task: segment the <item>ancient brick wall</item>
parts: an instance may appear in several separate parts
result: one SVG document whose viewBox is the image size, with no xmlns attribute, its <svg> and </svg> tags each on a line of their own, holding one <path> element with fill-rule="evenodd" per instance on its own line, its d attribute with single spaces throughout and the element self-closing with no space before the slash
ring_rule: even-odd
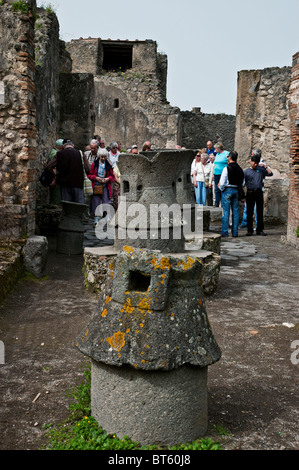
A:
<svg viewBox="0 0 299 470">
<path fill-rule="evenodd" d="M 299 248 L 299 170 L 299 51 L 293 57 L 293 64 L 291 74 L 290 97 L 290 109 L 291 131 L 291 135 L 290 158 L 289 162 L 290 168 L 289 177 L 290 181 L 289 192 L 289 205 L 288 216 L 287 241 L 291 244 Z"/>
<path fill-rule="evenodd" d="M 31 9 L 35 7 L 35 1 L 27 1 L 31 11 L 27 12 L 15 11 L 10 3 L 0 4 L 0 41 L 1 45 L 0 68 L 0 119 L 0 236 L 6 236 L 19 237 L 26 234 L 34 233 L 35 225 L 36 171 L 35 167 L 36 151 L 36 124 L 35 97 L 36 88 L 34 81 L 35 68 L 34 49 L 34 18 Z"/>
</svg>

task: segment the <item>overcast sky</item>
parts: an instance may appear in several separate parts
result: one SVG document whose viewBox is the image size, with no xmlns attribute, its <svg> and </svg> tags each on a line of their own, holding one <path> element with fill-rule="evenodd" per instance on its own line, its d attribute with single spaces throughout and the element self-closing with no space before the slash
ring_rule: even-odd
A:
<svg viewBox="0 0 299 470">
<path fill-rule="evenodd" d="M 238 71 L 276 67 L 292 66 L 292 55 L 299 51 L 299 0 L 148 0 L 112 0 L 108 1 L 94 0 L 37 0 L 37 6 L 51 5 L 56 13 L 60 24 L 60 36 L 65 42 L 82 37 L 140 40 L 151 39 L 158 43 L 158 51 L 167 54 L 168 64 L 167 98 L 172 106 L 177 106 L 183 111 L 199 106 L 204 113 L 220 113 L 235 114 Z"/>
</svg>

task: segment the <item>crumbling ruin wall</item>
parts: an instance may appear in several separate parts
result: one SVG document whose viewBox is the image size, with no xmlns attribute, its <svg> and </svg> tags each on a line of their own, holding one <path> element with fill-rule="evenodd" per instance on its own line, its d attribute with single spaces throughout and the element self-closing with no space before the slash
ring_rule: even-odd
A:
<svg viewBox="0 0 299 470">
<path fill-rule="evenodd" d="M 275 67 L 259 70 L 239 71 L 238 76 L 236 119 L 235 150 L 239 153 L 239 163 L 244 167 L 248 166 L 252 148 L 256 147 L 261 149 L 263 157 L 267 163 L 271 168 L 275 168 L 281 173 L 287 173 L 289 162 L 290 130 L 289 105 L 289 90 L 291 67 L 285 67 L 281 68 Z"/>
<path fill-rule="evenodd" d="M 274 173 L 273 177 L 265 178 L 265 222 L 286 222 L 288 209 L 289 177 L 290 118 L 289 111 L 290 103 L 289 90 L 291 74 L 291 67 L 274 67 L 260 70 L 239 71 L 238 76 L 236 119 L 235 150 L 239 153 L 239 163 L 244 169 L 249 166 L 251 152 L 253 148 L 260 148 L 262 152 L 262 159 L 270 166 Z"/>
<path fill-rule="evenodd" d="M 291 130 L 290 162 L 290 171 L 289 176 L 290 180 L 289 195 L 288 223 L 287 230 L 287 241 L 299 249 L 299 51 L 293 57 L 293 64 L 291 74 L 290 97 L 290 108 Z"/>
<path fill-rule="evenodd" d="M 200 108 L 193 108 L 192 111 L 185 111 L 181 112 L 182 118 L 182 146 L 195 149 L 206 147 L 206 143 L 209 139 L 215 144 L 216 142 L 221 141 L 226 149 L 230 151 L 234 149 L 235 133 L 235 125 L 236 121 L 234 115 L 220 114 L 207 114 L 201 112 Z"/>
<path fill-rule="evenodd" d="M 94 79 L 93 75 L 85 73 L 61 73 L 59 83 L 59 106 L 58 104 L 59 113 L 58 134 L 63 138 L 71 138 L 76 148 L 83 150 L 93 136 L 95 127 L 94 94 Z"/>
<path fill-rule="evenodd" d="M 124 148 L 136 144 L 141 151 L 144 140 L 149 140 L 157 148 L 173 148 L 181 139 L 181 118 L 179 109 L 170 107 L 163 102 L 157 80 L 143 76 L 130 76 L 127 72 L 126 77 L 115 77 L 109 74 L 95 77 L 95 100 L 96 116 L 95 129 L 97 134 L 103 136 L 108 145 L 114 140 L 121 141 Z"/>
<path fill-rule="evenodd" d="M 167 61 L 166 55 L 157 53 L 157 44 L 153 41 L 115 41 L 90 38 L 86 39 L 81 38 L 67 43 L 66 47 L 72 58 L 73 73 L 90 73 L 94 75 L 95 93 L 94 99 L 95 117 L 95 133 L 101 135 L 107 144 L 115 140 L 121 141 L 124 148 L 136 143 L 141 150 L 144 140 L 150 140 L 156 148 L 172 148 L 181 141 L 181 118 L 179 109 L 168 104 L 166 100 Z M 126 63 L 123 59 L 122 55 L 128 58 Z"/>
<path fill-rule="evenodd" d="M 34 80 L 35 70 L 34 43 L 34 17 L 32 11 L 36 6 L 35 1 L 28 1 L 23 4 L 28 6 L 28 11 L 21 11 L 15 8 L 9 3 L 0 4 L 0 40 L 1 44 L 0 67 L 0 221 L 0 236 L 19 237 L 33 234 L 35 229 L 36 170 L 35 166 L 36 154 L 36 124 L 35 95 L 36 89 Z"/>
<path fill-rule="evenodd" d="M 58 121 L 59 117 L 58 111 L 59 97 L 59 82 L 61 43 L 59 39 L 59 24 L 56 16 L 52 11 L 39 8 L 37 11 L 37 16 L 35 24 L 35 54 L 36 72 L 35 76 L 36 92 L 36 119 L 37 134 L 36 149 L 37 153 L 36 164 L 37 178 L 39 177 L 48 159 L 49 154 L 59 136 L 57 134 Z M 38 205 L 48 202 L 49 191 L 45 188 L 37 180 L 37 185 L 36 189 Z"/>
</svg>

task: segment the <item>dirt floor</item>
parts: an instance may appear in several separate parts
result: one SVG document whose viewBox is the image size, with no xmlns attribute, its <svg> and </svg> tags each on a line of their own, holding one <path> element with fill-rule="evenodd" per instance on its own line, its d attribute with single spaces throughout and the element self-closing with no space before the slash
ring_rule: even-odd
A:
<svg viewBox="0 0 299 470">
<path fill-rule="evenodd" d="M 299 337 L 298 286 L 298 250 L 281 243 L 281 236 L 285 234 L 285 227 L 268 228 L 268 237 L 246 237 L 243 230 L 237 239 L 228 238 L 223 240 L 221 253 L 223 257 L 218 288 L 215 294 L 206 300 L 206 308 L 214 334 L 222 351 L 222 360 L 208 367 L 209 425 L 207 436 L 222 443 L 225 450 L 290 450 L 299 448 L 298 407 Z M 46 278 L 42 280 L 23 280 L 0 306 L 0 339 L 5 345 L 5 364 L 0 366 L 0 450 L 38 450 L 45 442 L 45 425 L 60 422 L 68 416 L 68 399 L 64 392 L 81 381 L 84 368 L 88 361 L 74 346 L 76 337 L 85 327 L 97 304 L 96 296 L 85 291 L 82 270 L 83 256 L 68 256 L 55 253 L 55 238 L 50 238 Z"/>
</svg>

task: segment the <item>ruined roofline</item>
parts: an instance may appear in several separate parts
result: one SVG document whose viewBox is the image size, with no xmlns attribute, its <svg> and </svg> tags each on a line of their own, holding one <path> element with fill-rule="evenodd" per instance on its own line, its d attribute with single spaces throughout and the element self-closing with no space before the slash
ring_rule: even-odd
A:
<svg viewBox="0 0 299 470">
<path fill-rule="evenodd" d="M 85 38 L 79 37 L 81 38 L 73 39 L 69 42 L 75 42 L 84 41 L 88 42 L 99 41 L 104 44 L 116 44 L 118 45 L 123 43 L 124 44 L 134 44 L 138 43 L 145 44 L 151 43 L 153 44 L 157 41 L 151 40 L 153 39 L 139 40 L 140 39 L 132 40 L 127 39 L 123 40 L 119 39 L 113 40 L 109 38 L 108 39 L 96 38 L 90 38 L 92 37 Z"/>
<path fill-rule="evenodd" d="M 257 72 L 266 72 L 276 70 L 283 70 L 283 69 L 287 70 L 292 68 L 291 64 L 290 66 L 287 66 L 287 65 L 282 67 L 276 66 L 263 68 L 257 69 L 244 69 L 237 72 L 240 73 Z"/>
</svg>

